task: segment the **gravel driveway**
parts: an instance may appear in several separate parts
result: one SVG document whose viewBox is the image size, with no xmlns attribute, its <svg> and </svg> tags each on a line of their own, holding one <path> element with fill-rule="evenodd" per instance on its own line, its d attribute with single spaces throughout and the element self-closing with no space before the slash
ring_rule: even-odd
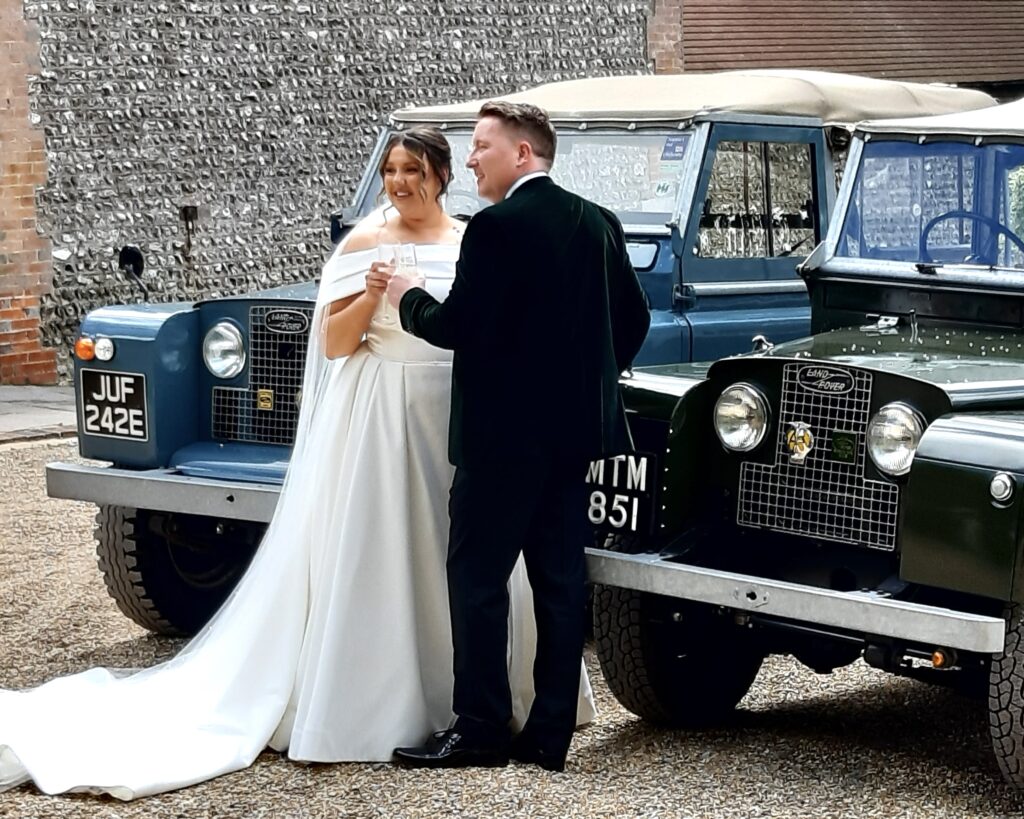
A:
<svg viewBox="0 0 1024 819">
<path fill-rule="evenodd" d="M 567 772 L 553 775 L 533 767 L 437 772 L 400 770 L 386 764 L 298 765 L 267 751 L 252 768 L 186 790 L 129 803 L 88 796 L 44 797 L 28 786 L 0 795 L 0 817 L 445 817 L 729 817 L 982 817 L 1019 815 L 1024 803 L 1003 787 L 988 757 L 984 705 L 950 691 L 890 677 L 860 664 L 820 677 L 790 659 L 770 658 L 731 726 L 700 733 L 658 731 L 637 720 L 610 697 L 592 657 L 588 658 L 601 711 L 595 723 L 577 734 Z M 92 506 L 46 499 L 42 469 L 47 461 L 77 459 L 74 440 L 0 446 L 0 474 L 6 491 L 0 499 L 0 687 L 24 687 L 99 664 L 139 668 L 174 653 L 180 642 L 151 636 L 119 614 L 95 567 L 91 542 Z M 131 719 L 131 714 L 110 714 L 111 720 Z"/>
</svg>

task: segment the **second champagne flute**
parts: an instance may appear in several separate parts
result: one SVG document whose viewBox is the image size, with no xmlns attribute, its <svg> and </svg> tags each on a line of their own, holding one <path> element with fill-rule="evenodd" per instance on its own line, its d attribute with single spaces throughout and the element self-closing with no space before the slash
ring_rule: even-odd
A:
<svg viewBox="0 0 1024 819">
<path fill-rule="evenodd" d="M 380 255 L 381 260 L 393 265 L 393 275 L 408 277 L 415 274 L 417 266 L 416 245 L 412 243 L 389 243 L 379 246 L 381 250 Z M 392 322 L 398 320 L 397 311 L 390 304 L 385 295 L 384 316 L 388 322 Z"/>
<path fill-rule="evenodd" d="M 400 251 L 401 244 L 396 243 L 378 243 L 377 249 L 378 253 L 378 260 L 392 267 L 392 274 L 396 273 L 399 265 Z M 394 321 L 393 311 L 389 304 L 386 292 L 382 295 L 381 316 L 383 322 L 390 323 Z"/>
</svg>

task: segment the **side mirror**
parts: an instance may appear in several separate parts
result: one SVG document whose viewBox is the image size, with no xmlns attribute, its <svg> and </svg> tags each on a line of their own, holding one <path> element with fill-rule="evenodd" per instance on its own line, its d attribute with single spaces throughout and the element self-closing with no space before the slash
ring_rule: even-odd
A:
<svg viewBox="0 0 1024 819">
<path fill-rule="evenodd" d="M 118 269 L 141 290 L 144 299 L 148 300 L 148 290 L 141 278 L 145 265 L 143 254 L 137 246 L 127 245 L 121 248 L 118 255 Z"/>
<path fill-rule="evenodd" d="M 358 222 L 358 216 L 355 207 L 345 207 L 340 210 L 330 214 L 330 233 L 332 245 L 336 246 Z"/>
<path fill-rule="evenodd" d="M 141 277 L 145 267 L 144 257 L 137 246 L 126 245 L 120 249 L 118 257 L 118 265 L 120 270 L 136 278 Z"/>
</svg>

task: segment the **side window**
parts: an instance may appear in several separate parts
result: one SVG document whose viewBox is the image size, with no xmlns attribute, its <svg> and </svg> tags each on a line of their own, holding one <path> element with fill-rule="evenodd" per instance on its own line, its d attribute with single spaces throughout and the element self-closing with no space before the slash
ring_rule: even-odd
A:
<svg viewBox="0 0 1024 819">
<path fill-rule="evenodd" d="M 1006 211 L 1003 222 L 1015 236 L 1024 239 L 1024 166 L 1018 166 L 1009 170 L 1007 176 L 1006 199 Z M 1019 268 L 1024 267 L 1024 253 L 1016 243 L 1012 241 L 1004 234 L 998 234 L 999 245 L 998 250 L 1000 259 L 1005 266 Z"/>
<path fill-rule="evenodd" d="M 769 256 L 806 255 L 812 250 L 816 240 L 814 217 L 811 146 L 803 143 L 768 143 L 767 149 L 771 189 L 770 196 L 772 241 Z"/>
<path fill-rule="evenodd" d="M 717 146 L 695 250 L 699 257 L 725 259 L 787 256 L 801 250 L 809 252 L 815 239 L 811 146 L 804 143 L 784 143 L 721 141 Z"/>
</svg>

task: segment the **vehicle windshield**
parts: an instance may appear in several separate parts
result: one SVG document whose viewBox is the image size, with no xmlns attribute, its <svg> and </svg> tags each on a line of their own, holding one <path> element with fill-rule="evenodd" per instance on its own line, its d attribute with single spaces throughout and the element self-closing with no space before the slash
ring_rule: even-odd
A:
<svg viewBox="0 0 1024 819">
<path fill-rule="evenodd" d="M 977 145 L 961 142 L 914 142 L 891 140 L 875 140 L 865 143 L 838 247 L 838 256 L 939 265 L 948 264 L 1024 269 L 1024 145 L 1003 143 Z"/>
<path fill-rule="evenodd" d="M 676 131 L 652 132 L 598 131 L 559 132 L 557 153 L 551 176 L 562 186 L 614 211 L 624 224 L 665 225 L 675 209 L 686 151 L 690 141 L 690 133 Z M 470 152 L 471 131 L 450 131 L 445 134 L 452 146 L 454 176 L 449 188 L 446 207 L 450 213 L 470 215 L 488 204 L 477 196 L 475 178 L 465 165 Z M 380 193 L 380 179 L 376 176 L 370 194 L 373 202 Z"/>
</svg>

